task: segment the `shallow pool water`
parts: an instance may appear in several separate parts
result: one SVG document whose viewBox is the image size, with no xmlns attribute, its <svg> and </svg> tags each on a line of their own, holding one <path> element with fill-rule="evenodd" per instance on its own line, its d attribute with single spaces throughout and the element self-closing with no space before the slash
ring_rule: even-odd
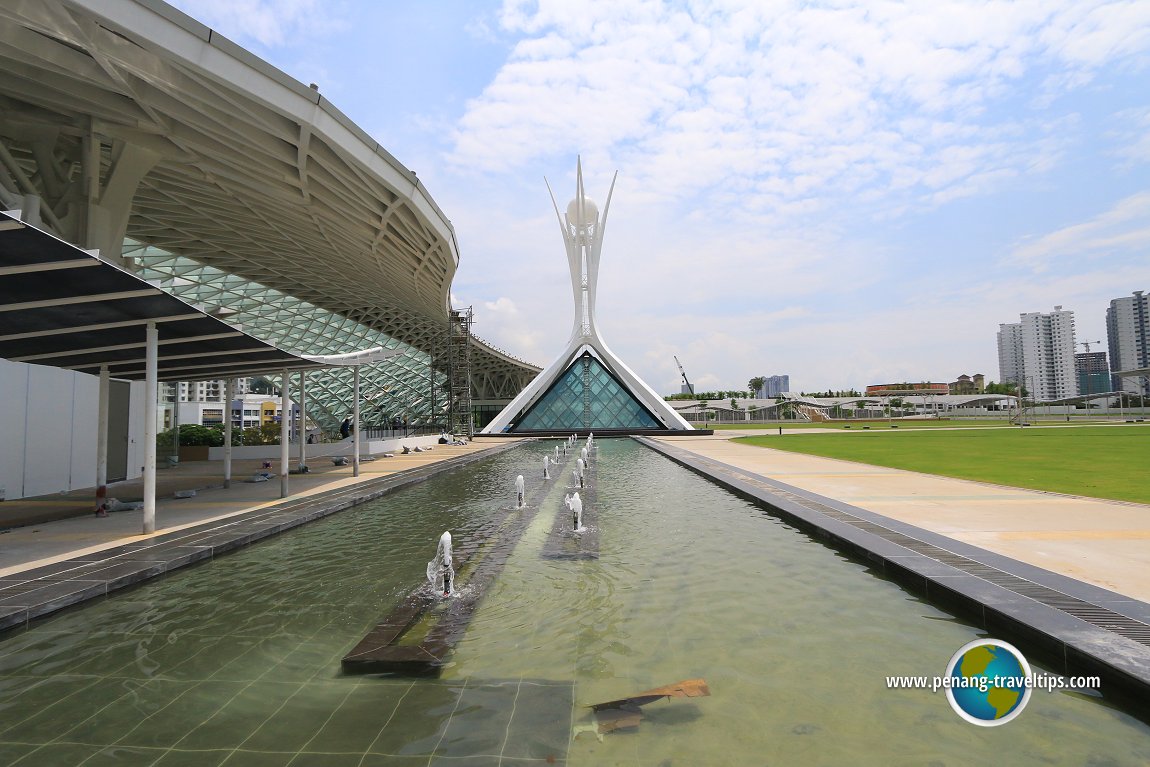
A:
<svg viewBox="0 0 1150 767">
<path fill-rule="evenodd" d="M 940 675 L 954 650 L 983 634 L 757 508 L 630 440 L 601 440 L 593 465 L 600 555 L 596 561 L 541 558 L 566 482 L 533 501 L 536 516 L 488 593 L 440 680 L 343 676 L 338 661 L 422 576 L 443 529 L 461 543 L 513 502 L 514 476 L 522 472 L 534 487 L 548 443 L 534 443 L 43 623 L 0 641 L 0 764 L 457 765 L 535 764 L 612 765 L 921 764 L 1146 764 L 1150 759 L 1150 728 L 1093 697 L 1036 692 L 1022 715 L 1002 728 L 977 728 L 953 714 L 942 692 L 886 689 L 887 675 Z M 596 736 L 588 705 L 694 676 L 707 679 L 711 697 L 652 702 L 638 728 Z"/>
</svg>

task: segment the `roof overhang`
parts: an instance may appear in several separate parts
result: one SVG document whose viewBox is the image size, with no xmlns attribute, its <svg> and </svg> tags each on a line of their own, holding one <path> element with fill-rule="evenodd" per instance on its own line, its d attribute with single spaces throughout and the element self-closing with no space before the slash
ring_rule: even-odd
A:
<svg viewBox="0 0 1150 767">
<path fill-rule="evenodd" d="M 274 371 L 319 368 L 327 363 L 289 353 L 257 339 L 120 268 L 6 214 L 0 213 L 0 346 L 0 357 L 15 361 L 59 367 L 97 375 L 105 364 L 112 377 L 131 380 L 145 379 L 146 325 L 154 322 L 159 329 L 158 372 L 159 380 L 197 380 L 246 376 Z"/>
<path fill-rule="evenodd" d="M 131 239 L 213 266 L 357 321 L 425 351 L 432 352 L 446 323 L 450 283 L 459 262 L 454 229 L 416 176 L 316 90 L 296 80 L 176 9 L 158 0 L 40 0 L 35 3 L 0 4 L 0 25 L 11 33 L 0 36 L 0 129 L 14 160 L 31 183 L 53 170 L 39 167 L 47 146 L 57 165 L 77 166 L 87 151 L 100 158 L 101 184 L 117 176 L 130 154 L 144 169 L 136 186 L 111 184 L 94 199 L 113 220 L 126 205 L 130 210 L 124 234 Z M 67 230 L 67 222 L 78 220 L 55 188 L 37 188 L 46 222 L 66 222 L 56 234 L 80 244 L 93 241 Z M 104 258 L 118 260 L 107 243 Z"/>
</svg>

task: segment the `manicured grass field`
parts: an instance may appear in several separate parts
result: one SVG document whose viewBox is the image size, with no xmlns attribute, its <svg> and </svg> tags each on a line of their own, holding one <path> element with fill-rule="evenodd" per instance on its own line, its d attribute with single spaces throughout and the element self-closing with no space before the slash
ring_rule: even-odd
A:
<svg viewBox="0 0 1150 767">
<path fill-rule="evenodd" d="M 782 438 L 768 435 L 740 438 L 736 441 L 765 447 L 927 473 L 1026 488 L 1150 504 L 1150 424 L 1110 426 L 1052 427 L 952 430 L 879 430 L 793 435 Z"/>
<path fill-rule="evenodd" d="M 893 423 L 897 424 L 899 429 L 1008 427 L 1012 425 L 1005 419 L 999 420 L 938 420 L 934 419 L 906 420 L 895 419 Z M 869 426 L 871 430 L 889 429 L 888 420 L 859 420 L 828 422 L 791 421 L 783 422 L 783 430 L 810 429 L 842 429 L 846 431 L 861 429 L 865 426 Z M 779 423 L 727 423 L 717 424 L 711 423 L 705 427 L 717 430 L 768 430 L 777 432 Z M 852 429 L 843 429 L 848 424 Z"/>
</svg>

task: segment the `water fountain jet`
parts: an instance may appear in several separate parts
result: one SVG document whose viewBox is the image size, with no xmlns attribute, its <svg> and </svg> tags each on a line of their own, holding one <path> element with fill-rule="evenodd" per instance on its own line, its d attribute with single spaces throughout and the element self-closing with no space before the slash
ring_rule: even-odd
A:
<svg viewBox="0 0 1150 767">
<path fill-rule="evenodd" d="M 457 593 L 454 588 L 455 575 L 452 560 L 452 541 L 450 531 L 445 531 L 439 540 L 435 558 L 428 563 L 426 573 L 428 579 L 434 592 L 445 597 L 456 596 Z"/>
<path fill-rule="evenodd" d="M 564 499 L 565 506 L 572 512 L 572 528 L 574 532 L 581 532 L 585 531 L 582 521 L 583 504 L 578 491 L 571 495 L 566 495 Z"/>
</svg>

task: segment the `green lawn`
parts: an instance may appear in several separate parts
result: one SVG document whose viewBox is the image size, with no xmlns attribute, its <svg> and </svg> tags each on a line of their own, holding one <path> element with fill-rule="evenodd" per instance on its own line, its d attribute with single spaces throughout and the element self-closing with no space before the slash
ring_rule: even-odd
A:
<svg viewBox="0 0 1150 767">
<path fill-rule="evenodd" d="M 998 420 L 973 420 L 938 420 L 934 419 L 906 420 L 894 419 L 899 429 L 1009 427 L 1009 423 L 1006 419 Z M 872 429 L 889 429 L 888 420 L 872 420 L 821 422 L 797 421 L 782 423 L 784 430 L 809 429 L 844 429 L 844 425 L 851 425 L 851 430 L 860 429 L 864 426 L 868 426 Z M 769 430 L 777 432 L 779 423 L 727 423 L 717 424 L 711 423 L 705 427 L 717 430 Z"/>
<path fill-rule="evenodd" d="M 792 435 L 780 439 L 777 434 L 739 438 L 739 442 L 819 456 L 1020 487 L 1150 504 L 1150 424 L 1120 425 L 1063 428 L 1043 427 L 957 430 L 877 430 L 834 433 Z"/>
</svg>

